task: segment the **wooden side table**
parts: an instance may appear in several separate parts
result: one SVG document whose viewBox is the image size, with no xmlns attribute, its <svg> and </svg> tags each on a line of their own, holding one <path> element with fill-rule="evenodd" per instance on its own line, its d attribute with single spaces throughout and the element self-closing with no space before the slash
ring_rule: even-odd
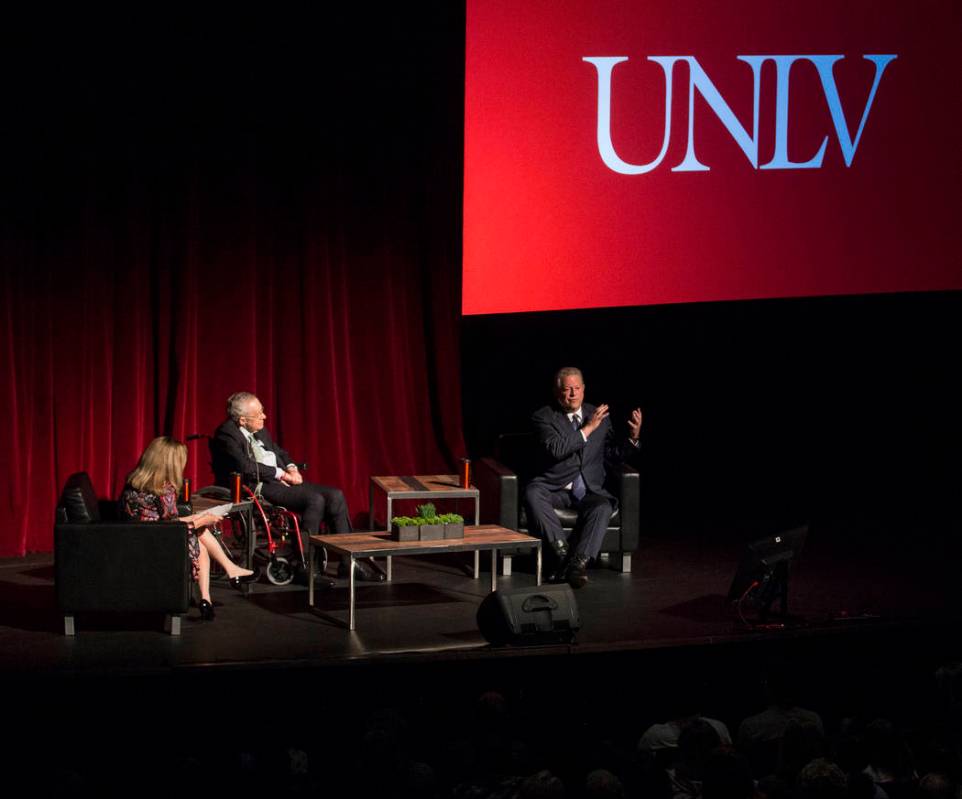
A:
<svg viewBox="0 0 962 799">
<path fill-rule="evenodd" d="M 430 500 L 466 498 L 473 499 L 475 508 L 474 525 L 479 525 L 479 490 L 473 486 L 466 489 L 462 487 L 457 475 L 416 475 L 412 476 L 372 476 L 370 480 L 369 501 L 369 527 L 371 531 L 378 529 L 389 530 L 393 501 L 397 499 L 419 499 Z M 375 499 L 380 493 L 386 496 L 386 512 L 385 527 L 376 528 L 375 507 Z"/>
<path fill-rule="evenodd" d="M 227 515 L 238 515 L 243 517 L 243 523 L 246 528 L 246 550 L 244 554 L 246 568 L 253 569 L 255 545 L 254 512 L 253 503 L 250 499 L 235 503 L 197 493 L 192 498 L 191 502 L 195 512 L 202 512 L 216 506 L 229 503 L 232 505 Z"/>
<path fill-rule="evenodd" d="M 476 487 L 462 488 L 458 475 L 414 475 L 412 476 L 372 476 L 370 480 L 369 497 L 369 528 L 372 532 L 378 529 L 389 530 L 393 503 L 395 499 L 426 500 L 451 499 L 465 498 L 474 500 L 474 518 L 473 523 L 476 527 L 480 522 L 479 512 L 480 492 Z M 379 494 L 384 494 L 386 501 L 385 527 L 376 528 L 375 501 Z M 480 567 L 478 550 L 474 554 L 474 571 L 476 577 Z M 391 556 L 387 556 L 387 570 L 389 577 L 391 570 Z"/>
</svg>

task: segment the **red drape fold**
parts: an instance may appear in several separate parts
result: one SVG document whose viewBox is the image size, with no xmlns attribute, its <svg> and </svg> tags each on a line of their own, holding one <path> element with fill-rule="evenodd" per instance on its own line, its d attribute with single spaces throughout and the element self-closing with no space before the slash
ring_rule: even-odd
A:
<svg viewBox="0 0 962 799">
<path fill-rule="evenodd" d="M 463 6 L 441 3 L 411 9 L 378 25 L 366 12 L 322 13 L 325 44 L 318 46 L 318 18 L 216 17 L 133 25 L 126 38 L 86 17 L 64 36 L 44 25 L 24 34 L 22 45 L 35 69 L 7 73 L 9 117 L 0 134 L 0 391 L 7 417 L 0 427 L 0 557 L 50 550 L 55 505 L 62 482 L 72 471 L 87 470 L 103 498 L 114 498 L 147 441 L 159 434 L 211 433 L 224 416 L 225 398 L 237 389 L 257 392 L 267 408 L 269 429 L 297 460 L 309 462 L 309 479 L 343 487 L 355 516 L 364 516 L 370 474 L 447 471 L 464 452 L 459 385 L 461 159 L 463 99 Z M 211 479 L 205 441 L 190 443 L 189 475 L 200 485 Z"/>
<path fill-rule="evenodd" d="M 2 516 L 0 557 L 51 550 L 54 507 L 63 481 L 72 471 L 87 470 L 104 498 L 116 497 L 143 447 L 156 434 L 210 433 L 223 417 L 226 397 L 236 389 L 258 392 L 268 410 L 268 427 L 296 459 L 308 462 L 310 479 L 343 487 L 355 516 L 363 518 L 370 474 L 452 471 L 463 453 L 459 389 L 459 269 L 454 232 L 428 232 L 434 207 L 408 207 L 399 194 L 381 201 L 376 212 L 365 214 L 366 198 L 359 190 L 338 198 L 317 174 L 317 189 L 287 196 L 257 187 L 255 164 L 211 186 L 166 187 L 167 206 L 160 213 L 154 189 L 124 182 L 128 175 L 108 175 L 124 192 L 96 181 L 71 196 L 66 221 L 54 235 L 3 235 L 3 299 L 0 308 L 0 385 L 9 420 L 0 427 Z M 199 486 L 211 480 L 205 441 L 191 443 L 188 473 Z M 424 243 L 423 236 L 449 240 Z"/>
</svg>

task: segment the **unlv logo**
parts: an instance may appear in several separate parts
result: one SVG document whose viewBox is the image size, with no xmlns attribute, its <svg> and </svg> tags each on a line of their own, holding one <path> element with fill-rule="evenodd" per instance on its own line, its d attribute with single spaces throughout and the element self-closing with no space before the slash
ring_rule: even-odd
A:
<svg viewBox="0 0 962 799">
<path fill-rule="evenodd" d="M 736 56 L 751 67 L 753 75 L 753 117 L 751 135 L 743 127 L 694 56 L 668 56 L 647 58 L 661 66 L 665 76 L 665 122 L 661 152 L 648 164 L 630 164 L 621 159 L 612 146 L 610 125 L 612 71 L 617 64 L 628 61 L 628 57 L 586 57 L 582 59 L 596 66 L 598 80 L 597 142 L 600 156 L 607 167 L 617 173 L 629 175 L 643 174 L 656 168 L 666 155 L 671 135 L 672 75 L 675 63 L 685 61 L 689 69 L 688 126 L 687 150 L 684 158 L 672 171 L 708 171 L 710 167 L 700 162 L 695 153 L 694 124 L 694 98 L 696 89 L 734 139 L 752 166 L 757 169 L 816 169 L 821 167 L 828 140 L 826 135 L 817 152 L 807 161 L 791 161 L 788 156 L 789 102 L 789 74 L 796 61 L 810 61 L 817 70 L 846 167 L 851 166 L 884 71 L 897 56 L 893 54 L 863 56 L 875 65 L 875 75 L 854 139 L 850 135 L 833 73 L 835 63 L 844 59 L 842 55 L 784 55 Z M 766 61 L 772 61 L 776 68 L 775 146 L 772 160 L 758 166 L 758 129 L 761 68 Z"/>
</svg>

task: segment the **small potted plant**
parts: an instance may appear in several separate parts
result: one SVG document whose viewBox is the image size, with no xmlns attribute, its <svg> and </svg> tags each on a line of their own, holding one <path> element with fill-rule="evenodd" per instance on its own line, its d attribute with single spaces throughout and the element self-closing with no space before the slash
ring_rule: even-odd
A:
<svg viewBox="0 0 962 799">
<path fill-rule="evenodd" d="M 417 541 L 419 538 L 419 520 L 415 518 L 406 516 L 397 516 L 392 518 L 392 539 L 399 541 Z"/>
<path fill-rule="evenodd" d="M 460 514 L 442 514 L 440 517 L 444 524 L 444 539 L 458 539 L 464 537 L 464 519 Z"/>
<path fill-rule="evenodd" d="M 435 507 L 431 502 L 417 507 L 418 515 L 424 519 L 420 526 L 420 541 L 429 541 L 440 540 L 444 538 L 444 523 L 438 515 Z"/>
</svg>

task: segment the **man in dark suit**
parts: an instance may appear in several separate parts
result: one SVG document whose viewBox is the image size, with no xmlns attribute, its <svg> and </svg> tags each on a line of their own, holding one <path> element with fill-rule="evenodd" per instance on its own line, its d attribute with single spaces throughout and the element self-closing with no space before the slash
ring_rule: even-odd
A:
<svg viewBox="0 0 962 799">
<path fill-rule="evenodd" d="M 549 556 L 554 555 L 555 566 L 549 579 L 568 582 L 576 589 L 587 584 L 587 563 L 599 554 L 606 528 L 618 500 L 605 489 L 606 464 L 620 462 L 638 449 L 642 416 L 640 408 L 634 409 L 628 419 L 628 440 L 618 440 L 608 416 L 609 410 L 605 404 L 594 407 L 583 402 L 585 388 L 581 370 L 566 366 L 555 375 L 555 404 L 541 408 L 531 417 L 540 446 L 534 475 L 526 487 L 525 500 L 529 520 L 528 529 L 547 544 Z M 569 542 L 554 509 L 574 508 L 579 516 Z"/>
<path fill-rule="evenodd" d="M 305 535 L 318 533 L 323 520 L 331 533 L 346 533 L 352 530 L 346 499 L 339 489 L 305 481 L 297 466 L 287 452 L 275 443 L 265 427 L 266 414 L 259 398 L 248 392 L 238 392 L 229 397 L 227 403 L 228 418 L 217 428 L 210 444 L 213 470 L 217 484 L 230 488 L 230 472 L 239 472 L 244 483 L 254 491 L 259 484 L 261 495 L 271 503 L 299 513 L 302 518 L 301 528 Z M 385 574 L 369 559 L 357 562 L 357 578 L 374 581 L 385 580 Z M 347 562 L 342 559 L 339 576 L 348 576 Z"/>
</svg>

